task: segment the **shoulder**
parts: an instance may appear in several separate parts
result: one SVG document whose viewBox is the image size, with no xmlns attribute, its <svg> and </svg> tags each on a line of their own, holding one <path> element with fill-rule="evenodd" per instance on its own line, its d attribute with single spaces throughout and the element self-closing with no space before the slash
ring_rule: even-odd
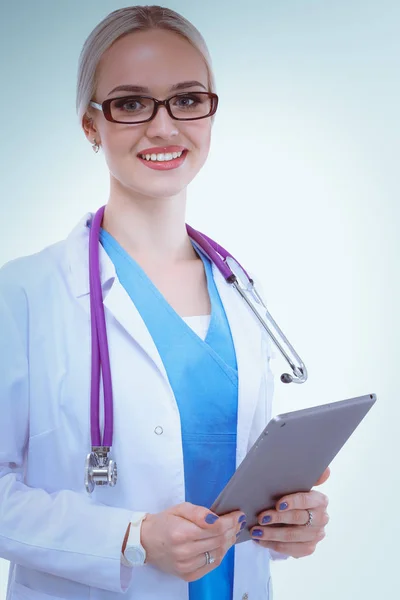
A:
<svg viewBox="0 0 400 600">
<path fill-rule="evenodd" d="M 72 253 L 76 251 L 78 255 L 86 241 L 87 235 L 86 224 L 92 213 L 86 213 L 80 220 L 67 237 L 48 246 L 36 253 L 30 255 L 17 258 L 8 262 L 0 268 L 0 297 L 12 304 L 23 296 L 28 299 L 43 298 L 68 278 Z"/>
<path fill-rule="evenodd" d="M 2 306 L 7 308 L 10 313 L 18 320 L 27 313 L 29 304 L 36 298 L 44 297 L 61 273 L 65 246 L 65 239 L 47 247 L 37 253 L 12 260 L 3 265 L 0 269 L 0 301 Z"/>
</svg>

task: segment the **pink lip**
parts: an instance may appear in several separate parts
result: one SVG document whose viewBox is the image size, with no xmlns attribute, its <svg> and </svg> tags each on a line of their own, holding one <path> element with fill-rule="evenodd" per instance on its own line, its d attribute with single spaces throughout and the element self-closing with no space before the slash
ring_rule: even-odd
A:
<svg viewBox="0 0 400 600">
<path fill-rule="evenodd" d="M 144 154 L 142 155 L 150 154 L 167 153 L 178 152 L 182 152 L 187 149 L 183 146 L 179 146 L 175 145 L 174 146 L 158 147 L 154 147 L 145 149 L 140 151 L 138 154 Z"/>
</svg>

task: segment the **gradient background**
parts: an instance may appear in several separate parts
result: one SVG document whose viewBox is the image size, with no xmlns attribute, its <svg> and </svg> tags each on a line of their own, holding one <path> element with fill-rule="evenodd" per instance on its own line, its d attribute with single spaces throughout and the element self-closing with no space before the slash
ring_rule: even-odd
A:
<svg viewBox="0 0 400 600">
<path fill-rule="evenodd" d="M 399 120 L 400 4 L 397 0 L 267 1 L 247 0 L 244 4 L 218 0 L 163 2 L 190 19 L 206 38 L 213 60 L 220 102 L 209 160 L 188 190 L 188 222 L 216 238 L 258 276 L 264 287 L 269 309 L 306 364 L 310 378 L 305 385 L 284 386 L 278 379 L 286 364 L 279 356 L 272 362 L 277 375 L 274 414 L 372 392 L 378 393 L 377 404 L 333 463 L 331 479 L 321 488 L 330 498 L 328 534 L 312 557 L 273 565 L 275 600 L 297 597 L 309 600 L 398 599 L 399 526 L 399 399 L 398 395 L 399 279 Z M 66 236 L 84 213 L 108 201 L 108 172 L 102 154 L 94 155 L 75 116 L 75 87 L 77 63 L 82 44 L 94 26 L 111 11 L 131 3 L 96 0 L 26 0 L 13 3 L 1 0 L 0 30 L 1 58 L 1 217 L 0 264 L 18 256 L 32 253 Z M 0 560 L 0 598 L 5 598 L 8 564 Z"/>
</svg>

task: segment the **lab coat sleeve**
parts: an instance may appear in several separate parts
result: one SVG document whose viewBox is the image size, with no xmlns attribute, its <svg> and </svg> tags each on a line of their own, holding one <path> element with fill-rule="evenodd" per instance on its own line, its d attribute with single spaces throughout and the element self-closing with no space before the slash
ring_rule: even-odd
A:
<svg viewBox="0 0 400 600">
<path fill-rule="evenodd" d="M 132 569 L 120 563 L 121 546 L 133 511 L 107 506 L 94 501 L 89 495 L 66 489 L 51 493 L 24 485 L 24 464 L 29 438 L 29 369 L 27 348 L 28 340 L 28 306 L 24 290 L 20 289 L 4 292 L 4 286 L 0 283 L 0 543 L 0 557 L 32 569 L 42 571 L 86 585 L 114 592 L 124 592 L 132 581 Z"/>
</svg>

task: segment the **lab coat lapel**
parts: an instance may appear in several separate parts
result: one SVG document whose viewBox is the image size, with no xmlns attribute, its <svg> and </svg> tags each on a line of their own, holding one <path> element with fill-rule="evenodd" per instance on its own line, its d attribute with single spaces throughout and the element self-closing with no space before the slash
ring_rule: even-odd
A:
<svg viewBox="0 0 400 600">
<path fill-rule="evenodd" d="M 154 363 L 164 377 L 168 380 L 166 371 L 156 346 L 140 314 L 126 291 L 117 278 L 116 278 L 109 292 L 104 299 L 104 305 L 118 322 L 149 357 Z"/>
<path fill-rule="evenodd" d="M 147 355 L 153 362 L 163 376 L 168 380 L 164 365 L 152 338 L 141 316 L 117 277 L 114 265 L 101 244 L 99 249 L 100 273 L 107 328 L 110 344 L 115 325 L 113 318 Z M 67 240 L 67 259 L 69 263 L 69 270 L 71 287 L 84 309 L 90 314 L 89 259 L 89 230 L 87 225 L 94 216 L 89 212 L 72 231 Z"/>
<path fill-rule="evenodd" d="M 262 362 L 262 338 L 260 328 L 250 311 L 234 288 L 227 283 L 217 268 L 213 264 L 213 274 L 229 323 L 235 348 L 238 368 L 238 418 L 237 441 L 237 467 L 247 453 L 251 427 L 259 396 L 261 375 L 263 367 Z"/>
</svg>

